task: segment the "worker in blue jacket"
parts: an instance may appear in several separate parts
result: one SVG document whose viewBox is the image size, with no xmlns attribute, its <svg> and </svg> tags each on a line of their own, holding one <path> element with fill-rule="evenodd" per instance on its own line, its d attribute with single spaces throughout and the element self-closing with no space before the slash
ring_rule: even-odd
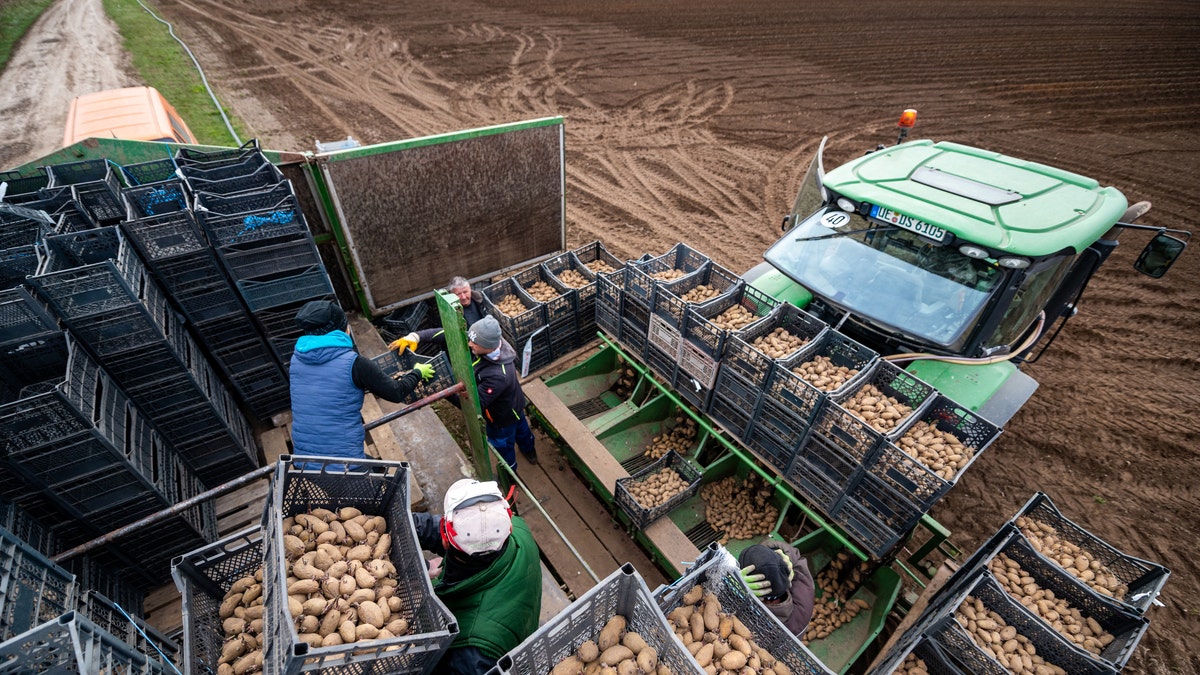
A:
<svg viewBox="0 0 1200 675">
<path fill-rule="evenodd" d="M 335 302 L 321 300 L 307 303 L 298 312 L 295 321 L 304 333 L 297 341 L 290 365 L 290 390 L 293 419 L 292 434 L 295 454 L 365 459 L 364 444 L 365 434 L 361 414 L 365 391 L 395 403 L 403 402 L 421 381 L 433 378 L 434 370 L 429 364 L 417 363 L 414 369 L 394 379 L 385 374 L 374 362 L 358 354 L 348 333 L 346 315 Z"/>
</svg>

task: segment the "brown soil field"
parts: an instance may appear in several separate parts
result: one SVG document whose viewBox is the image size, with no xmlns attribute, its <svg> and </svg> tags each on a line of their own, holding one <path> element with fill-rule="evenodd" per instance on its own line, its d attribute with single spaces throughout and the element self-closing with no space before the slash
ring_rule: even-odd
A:
<svg viewBox="0 0 1200 675">
<path fill-rule="evenodd" d="M 1193 229 L 1192 203 L 1200 200 L 1200 10 L 1195 0 L 1006 0 L 982 3 L 947 0 L 824 2 L 682 0 L 583 2 L 536 0 L 358 2 L 345 0 L 161 0 L 160 6 L 199 57 L 222 98 L 270 149 L 300 150 L 348 135 L 372 143 L 555 115 L 566 116 L 568 245 L 601 239 L 613 252 L 633 257 L 684 241 L 738 272 L 750 268 L 773 239 L 820 137 L 828 134 L 827 167 L 896 139 L 895 120 L 903 108 L 917 108 L 922 116 L 912 137 L 958 141 L 1079 172 L 1155 205 L 1141 223 Z M 973 550 L 1040 489 L 1071 518 L 1125 552 L 1166 565 L 1172 574 L 1127 673 L 1200 673 L 1200 566 L 1189 550 L 1200 541 L 1197 457 L 1200 408 L 1200 253 L 1190 250 L 1165 279 L 1152 281 L 1129 268 L 1147 235 L 1133 232 L 1090 286 L 1077 315 L 1029 373 L 1041 383 L 1039 391 L 933 513 L 963 550 Z"/>
</svg>

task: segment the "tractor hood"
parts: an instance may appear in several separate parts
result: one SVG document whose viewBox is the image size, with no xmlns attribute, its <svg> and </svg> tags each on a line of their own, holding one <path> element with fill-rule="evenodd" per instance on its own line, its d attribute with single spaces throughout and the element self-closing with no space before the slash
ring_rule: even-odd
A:
<svg viewBox="0 0 1200 675">
<path fill-rule="evenodd" d="M 1051 254 L 1069 248 L 1078 253 L 1102 236 L 1121 216 L 1128 205 L 1125 196 L 1115 188 L 1101 186 L 1095 180 L 1066 171 L 954 143 L 916 140 L 880 150 L 845 164 L 824 175 L 824 188 L 859 202 L 881 206 L 914 219 L 941 227 L 968 241 L 1012 254 L 1035 257 Z"/>
</svg>

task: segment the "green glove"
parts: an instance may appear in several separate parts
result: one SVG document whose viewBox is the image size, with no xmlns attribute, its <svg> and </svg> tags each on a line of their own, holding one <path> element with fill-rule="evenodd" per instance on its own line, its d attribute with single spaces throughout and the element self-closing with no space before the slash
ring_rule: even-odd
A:
<svg viewBox="0 0 1200 675">
<path fill-rule="evenodd" d="M 794 571 L 793 564 L 790 558 L 783 550 L 775 549 L 778 554 L 782 557 L 786 564 L 788 571 L 788 580 L 790 584 L 794 579 Z"/>
<path fill-rule="evenodd" d="M 771 594 L 771 585 L 763 574 L 753 574 L 756 566 L 750 565 L 740 570 L 741 577 L 753 594 L 758 597 L 763 597 Z"/>
<path fill-rule="evenodd" d="M 435 376 L 435 371 L 432 365 L 425 363 L 416 363 L 413 370 L 419 373 L 423 381 L 431 380 Z"/>
</svg>

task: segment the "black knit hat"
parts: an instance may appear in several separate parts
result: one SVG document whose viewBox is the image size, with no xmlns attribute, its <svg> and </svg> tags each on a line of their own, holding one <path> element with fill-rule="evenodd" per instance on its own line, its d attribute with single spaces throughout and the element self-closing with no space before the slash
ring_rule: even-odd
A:
<svg viewBox="0 0 1200 675">
<path fill-rule="evenodd" d="M 334 302 L 325 300 L 318 300 L 307 303 L 300 309 L 295 318 L 295 324 L 308 335 L 322 335 L 337 330 L 345 330 L 347 323 L 346 315 L 340 307 Z"/>
<path fill-rule="evenodd" d="M 740 567 L 744 568 L 753 564 L 755 568 L 752 574 L 763 574 L 765 578 L 771 585 L 771 591 L 767 598 L 783 598 L 789 590 L 788 569 L 787 564 L 778 551 L 757 543 L 746 548 L 739 554 L 738 561 Z"/>
</svg>

